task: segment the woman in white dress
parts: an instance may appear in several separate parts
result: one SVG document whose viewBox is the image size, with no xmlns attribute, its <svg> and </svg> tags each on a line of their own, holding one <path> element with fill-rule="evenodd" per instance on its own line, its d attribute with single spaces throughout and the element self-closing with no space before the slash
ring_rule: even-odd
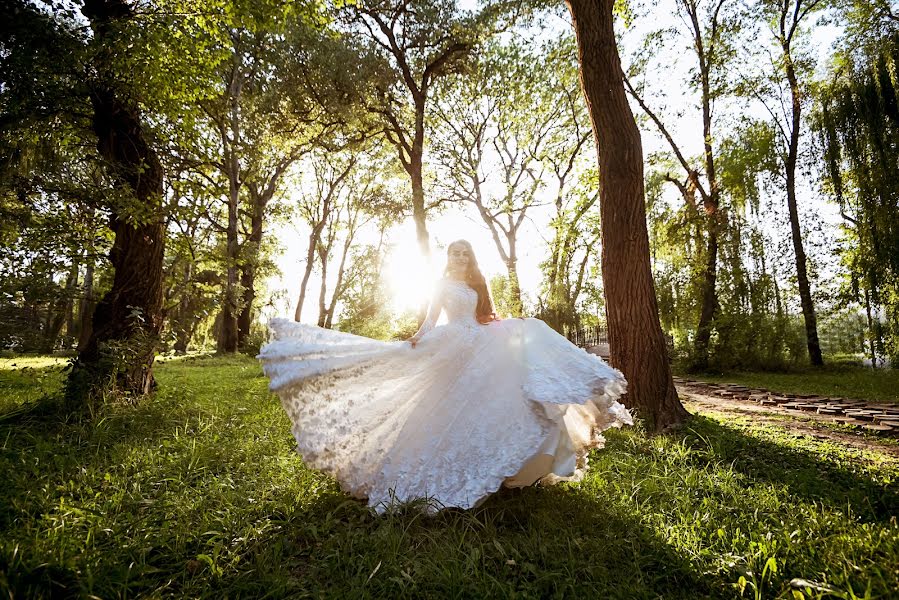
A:
<svg viewBox="0 0 899 600">
<path fill-rule="evenodd" d="M 472 508 L 503 486 L 518 487 L 580 477 L 586 466 L 588 450 L 603 445 L 602 430 L 632 423 L 631 416 L 617 400 L 627 385 L 621 373 L 574 345 L 537 319 L 496 319 L 487 288 L 470 244 L 462 239 L 449 245 L 446 275 L 438 284 L 426 319 L 417 333 L 405 342 L 385 342 L 279 319 L 270 322 L 274 337 L 259 353 L 272 391 L 277 393 L 291 421 L 297 448 L 307 465 L 333 475 L 345 491 L 380 511 L 392 504 L 426 497 L 431 507 Z M 447 312 L 447 325 L 435 326 L 441 311 Z"/>
</svg>

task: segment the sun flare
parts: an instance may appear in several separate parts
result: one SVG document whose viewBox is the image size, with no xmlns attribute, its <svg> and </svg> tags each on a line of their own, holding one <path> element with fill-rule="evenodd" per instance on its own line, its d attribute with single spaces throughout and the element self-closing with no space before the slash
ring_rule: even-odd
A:
<svg viewBox="0 0 899 600">
<path fill-rule="evenodd" d="M 386 259 L 385 270 L 385 277 L 391 292 L 391 300 L 394 309 L 400 311 L 419 308 L 430 299 L 436 281 L 439 277 L 438 269 L 433 263 L 429 263 L 423 255 L 415 242 L 404 241 L 393 246 Z"/>
</svg>

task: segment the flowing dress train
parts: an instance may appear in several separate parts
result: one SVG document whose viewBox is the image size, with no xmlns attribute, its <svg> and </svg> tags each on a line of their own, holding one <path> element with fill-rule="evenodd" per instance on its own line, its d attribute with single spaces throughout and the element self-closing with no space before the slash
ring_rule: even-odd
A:
<svg viewBox="0 0 899 600">
<path fill-rule="evenodd" d="M 476 292 L 464 283 L 446 278 L 440 282 L 415 348 L 407 342 L 385 342 L 279 319 L 271 321 L 272 338 L 259 355 L 270 384 L 290 418 L 297 448 L 307 465 L 333 475 L 344 490 L 380 511 L 394 502 L 429 497 L 437 507 L 472 508 L 504 484 L 511 487 L 576 478 L 584 471 L 588 450 L 603 445 L 602 430 L 632 423 L 630 413 L 617 401 L 627 386 L 622 374 L 596 357 L 577 347 L 538 319 L 506 319 L 483 325 L 475 321 Z M 447 325 L 434 326 L 442 310 L 447 313 Z"/>
</svg>

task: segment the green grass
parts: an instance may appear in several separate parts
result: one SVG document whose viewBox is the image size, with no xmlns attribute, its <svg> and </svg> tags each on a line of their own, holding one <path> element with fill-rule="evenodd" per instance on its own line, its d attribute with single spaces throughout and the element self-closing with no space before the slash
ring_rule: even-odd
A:
<svg viewBox="0 0 899 600">
<path fill-rule="evenodd" d="M 610 433 L 607 448 L 594 454 L 590 474 L 580 483 L 499 493 L 473 512 L 447 511 L 430 518 L 413 508 L 375 517 L 360 503 L 347 498 L 330 478 L 306 469 L 294 452 L 286 418 L 251 358 L 203 358 L 169 362 L 158 368 L 159 394 L 138 406 L 112 406 L 93 422 L 60 423 L 25 419 L 0 424 L 0 593 L 14 597 L 371 598 L 580 598 L 889 597 L 899 586 L 899 464 L 878 450 L 862 451 L 718 416 L 699 417 L 678 434 L 652 438 L 634 429 Z M 817 587 L 790 587 L 794 577 Z M 3 381 L 15 373 L 0 371 Z"/>
<path fill-rule="evenodd" d="M 821 369 L 805 368 L 789 372 L 730 372 L 722 374 L 689 374 L 685 372 L 678 373 L 690 378 L 719 383 L 735 383 L 755 388 L 760 388 L 782 393 L 805 394 L 813 394 L 828 397 L 844 397 L 878 402 L 899 403 L 899 369 L 874 369 L 847 365 L 827 367 Z"/>
<path fill-rule="evenodd" d="M 33 401 L 58 390 L 64 378 L 63 370 L 68 365 L 68 359 L 60 357 L 22 355 L 15 358 L 0 358 L 0 414 L 28 401 Z"/>
</svg>

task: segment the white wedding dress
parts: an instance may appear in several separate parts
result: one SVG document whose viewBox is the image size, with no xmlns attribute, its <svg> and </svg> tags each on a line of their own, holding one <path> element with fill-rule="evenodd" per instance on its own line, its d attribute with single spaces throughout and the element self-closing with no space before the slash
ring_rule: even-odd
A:
<svg viewBox="0 0 899 600">
<path fill-rule="evenodd" d="M 617 400 L 627 385 L 621 373 L 571 343 L 538 319 L 508 319 L 481 325 L 475 320 L 476 292 L 464 283 L 446 278 L 439 284 L 415 349 L 407 342 L 385 342 L 279 319 L 270 322 L 274 337 L 260 352 L 264 370 L 290 418 L 298 450 L 307 465 L 333 475 L 345 490 L 381 512 L 392 503 L 427 497 L 432 507 L 473 507 L 505 484 L 511 487 L 578 477 L 586 465 L 587 450 L 603 445 L 602 430 L 632 423 L 631 416 Z M 448 324 L 434 327 L 441 310 L 446 310 Z"/>
</svg>

